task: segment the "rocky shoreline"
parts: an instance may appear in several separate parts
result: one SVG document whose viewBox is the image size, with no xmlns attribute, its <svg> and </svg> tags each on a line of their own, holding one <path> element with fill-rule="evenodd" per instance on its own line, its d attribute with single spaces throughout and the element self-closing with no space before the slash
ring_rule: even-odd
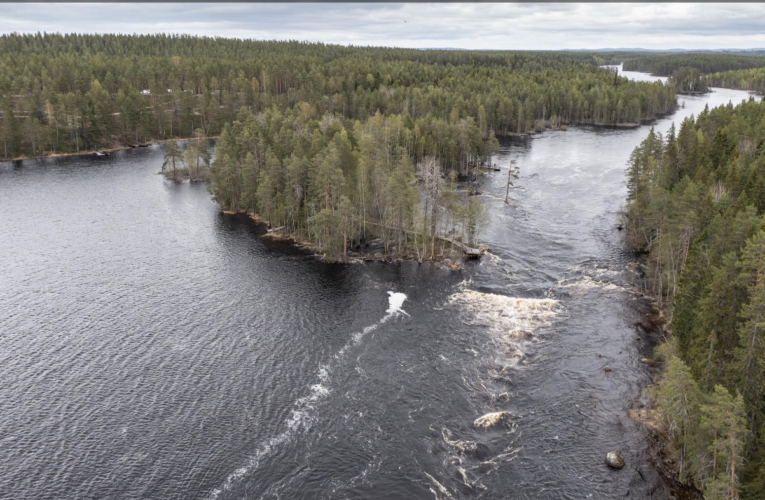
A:
<svg viewBox="0 0 765 500">
<path fill-rule="evenodd" d="M 373 239 L 363 245 L 349 248 L 347 262 L 338 261 L 337 264 L 357 264 L 369 262 L 392 263 L 400 263 L 405 261 L 423 263 L 428 262 L 438 269 L 454 271 L 461 271 L 464 267 L 463 262 L 464 258 L 459 250 L 451 250 L 445 254 L 438 254 L 432 258 L 423 256 L 419 257 L 412 251 L 392 253 L 386 252 L 382 239 Z M 260 238 L 290 244 L 306 254 L 314 257 L 318 260 L 327 261 L 327 257 L 318 250 L 310 241 L 297 239 L 292 236 L 281 233 L 278 228 L 274 229 L 269 228 L 269 223 L 255 213 L 248 211 L 231 211 L 223 210 L 223 215 L 246 216 L 256 224 L 267 231 Z M 482 253 L 488 251 L 488 247 L 482 245 L 480 249 Z"/>
<path fill-rule="evenodd" d="M 660 408 L 656 407 L 652 398 L 648 397 L 645 404 L 641 398 L 637 397 L 632 400 L 632 406 L 628 411 L 629 418 L 639 424 L 646 432 L 650 462 L 670 490 L 673 498 L 677 500 L 703 500 L 703 493 L 694 487 L 680 481 L 676 465 L 672 458 L 671 442 L 664 416 Z M 652 385 L 646 388 L 646 392 L 660 382 L 664 368 L 662 361 L 653 359 L 653 349 L 667 340 L 669 334 L 666 317 L 653 298 L 639 290 L 643 281 L 642 267 L 637 263 L 631 263 L 627 269 L 627 279 L 636 285 L 634 295 L 642 298 L 641 319 L 635 322 L 635 327 L 639 335 L 649 341 L 644 344 L 644 350 L 641 354 L 645 356 L 641 361 L 646 365 Z"/>
</svg>

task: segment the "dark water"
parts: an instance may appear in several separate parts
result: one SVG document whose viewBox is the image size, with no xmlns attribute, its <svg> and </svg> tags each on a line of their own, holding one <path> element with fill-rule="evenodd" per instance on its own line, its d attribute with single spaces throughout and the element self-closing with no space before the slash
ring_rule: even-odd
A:
<svg viewBox="0 0 765 500">
<path fill-rule="evenodd" d="M 175 185 L 156 175 L 162 160 L 161 147 L 120 152 L 109 159 L 75 158 L 0 163 L 0 499 L 207 499 L 594 498 L 666 496 L 668 491 L 648 465 L 643 431 L 627 417 L 627 410 L 649 379 L 640 360 L 649 348 L 634 323 L 642 313 L 622 273 L 631 256 L 623 252 L 614 217 L 626 193 L 623 170 L 631 150 L 645 137 L 648 127 L 631 130 L 577 128 L 504 144 L 497 162 L 505 169 L 514 158 L 522 170 L 509 207 L 490 195 L 492 223 L 483 237 L 492 254 L 458 274 L 415 264 L 323 265 L 285 245 L 266 244 L 248 219 L 221 215 L 203 185 Z M 683 98 L 686 108 L 656 123 L 658 131 L 705 107 L 743 99 L 744 93 L 722 89 L 708 96 Z M 497 410 L 511 412 L 503 425 L 487 430 L 475 429 L 474 419 Z M 485 177 L 482 189 L 504 198 L 505 170 Z M 618 450 L 628 463 L 622 471 L 609 470 L 603 462 L 606 450 Z"/>
</svg>

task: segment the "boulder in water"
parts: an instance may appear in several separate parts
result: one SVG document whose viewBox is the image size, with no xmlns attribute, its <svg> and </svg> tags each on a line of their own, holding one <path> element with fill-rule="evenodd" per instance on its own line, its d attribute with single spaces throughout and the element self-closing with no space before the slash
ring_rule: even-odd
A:
<svg viewBox="0 0 765 500">
<path fill-rule="evenodd" d="M 502 411 L 500 412 L 489 413 L 480 417 L 474 421 L 474 427 L 481 429 L 487 429 L 494 426 L 504 423 L 506 419 L 509 419 L 510 415 L 508 411 Z"/>
<path fill-rule="evenodd" d="M 606 464 L 611 467 L 616 469 L 620 469 L 624 467 L 625 463 L 621 456 L 617 453 L 613 451 L 607 453 L 605 460 Z"/>
</svg>

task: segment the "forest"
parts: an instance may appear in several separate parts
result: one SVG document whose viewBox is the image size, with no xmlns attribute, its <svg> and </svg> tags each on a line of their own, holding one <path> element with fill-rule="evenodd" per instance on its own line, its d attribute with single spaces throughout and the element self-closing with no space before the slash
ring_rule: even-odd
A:
<svg viewBox="0 0 765 500">
<path fill-rule="evenodd" d="M 765 93 L 765 68 L 754 68 L 750 69 L 735 70 L 724 72 L 719 72 L 713 73 L 707 76 L 707 81 L 710 86 L 729 88 L 752 91 L 761 94 Z"/>
<path fill-rule="evenodd" d="M 713 73 L 765 67 L 765 57 L 756 55 L 748 55 L 724 53 L 675 53 L 671 54 L 641 57 L 625 58 L 623 67 L 624 71 L 633 71 L 646 72 L 658 76 L 670 76 L 678 69 L 684 67 L 694 68 L 704 75 Z"/>
<path fill-rule="evenodd" d="M 477 234 L 488 219 L 482 199 L 457 190 L 457 176 L 472 166 L 490 163 L 499 143 L 488 128 L 483 107 L 479 108 L 477 120 L 455 114 L 448 120 L 434 118 L 429 114 L 416 120 L 407 114 L 385 116 L 378 112 L 364 122 L 320 114 L 309 103 L 302 104 L 283 113 L 275 108 L 257 116 L 243 108 L 234 124 L 225 126 L 217 144 L 210 174 L 213 196 L 227 210 L 252 212 L 291 238 L 308 243 L 330 261 L 346 261 L 362 243 L 378 238 L 382 243 L 384 256 L 419 260 L 462 256 L 462 245 L 476 245 Z"/>
<path fill-rule="evenodd" d="M 615 125 L 640 123 L 670 111 L 677 105 L 674 90 L 659 83 L 631 82 L 597 67 L 603 60 L 594 54 L 569 52 L 453 51 L 349 47 L 297 42 L 275 42 L 166 35 L 104 35 L 14 34 L 0 36 L 0 159 L 31 157 L 120 147 L 158 140 L 192 137 L 198 128 L 208 137 L 218 136 L 243 108 L 256 115 L 275 109 L 282 113 L 308 102 L 318 114 L 364 122 L 379 110 L 382 115 L 409 115 L 414 121 L 429 116 L 433 119 L 452 120 L 451 116 L 476 118 L 483 106 L 487 128 L 495 134 L 520 134 L 573 124 Z"/>
<path fill-rule="evenodd" d="M 761 279 L 765 270 L 765 103 L 752 99 L 741 104 L 716 107 L 684 120 L 677 131 L 673 126 L 664 138 L 652 129 L 647 138 L 631 154 L 627 173 L 628 203 L 622 215 L 630 248 L 645 253 L 645 285 L 667 317 L 670 340 L 657 350 L 665 363 L 663 377 L 654 394 L 667 423 L 674 446 L 674 459 L 681 480 L 703 489 L 707 500 L 765 497 L 765 279 Z"/>
<path fill-rule="evenodd" d="M 669 84 L 673 85 L 678 93 L 683 94 L 696 94 L 708 92 L 709 88 L 707 78 L 701 75 L 697 69 L 685 66 L 674 70 L 669 79 Z"/>
</svg>

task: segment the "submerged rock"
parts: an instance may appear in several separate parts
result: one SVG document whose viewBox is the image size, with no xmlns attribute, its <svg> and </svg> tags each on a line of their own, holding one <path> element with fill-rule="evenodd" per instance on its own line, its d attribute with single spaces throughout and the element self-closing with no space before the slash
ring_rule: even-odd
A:
<svg viewBox="0 0 765 500">
<path fill-rule="evenodd" d="M 620 469 L 624 467 L 625 463 L 621 456 L 617 453 L 613 451 L 607 453 L 605 460 L 606 464 L 611 467 L 616 469 Z"/>
<path fill-rule="evenodd" d="M 510 417 L 510 413 L 506 411 L 499 412 L 489 413 L 480 417 L 474 421 L 474 427 L 481 429 L 487 429 L 494 426 L 504 423 Z"/>
<path fill-rule="evenodd" d="M 484 444 L 466 440 L 459 440 L 453 439 L 452 433 L 447 429 L 443 429 L 442 434 L 444 441 L 450 446 L 458 450 L 467 455 L 477 459 L 482 460 L 490 454 L 490 450 L 488 446 Z"/>
<path fill-rule="evenodd" d="M 613 371 L 612 370 L 610 367 L 606 367 L 605 366 L 604 371 L 609 372 Z"/>
</svg>

